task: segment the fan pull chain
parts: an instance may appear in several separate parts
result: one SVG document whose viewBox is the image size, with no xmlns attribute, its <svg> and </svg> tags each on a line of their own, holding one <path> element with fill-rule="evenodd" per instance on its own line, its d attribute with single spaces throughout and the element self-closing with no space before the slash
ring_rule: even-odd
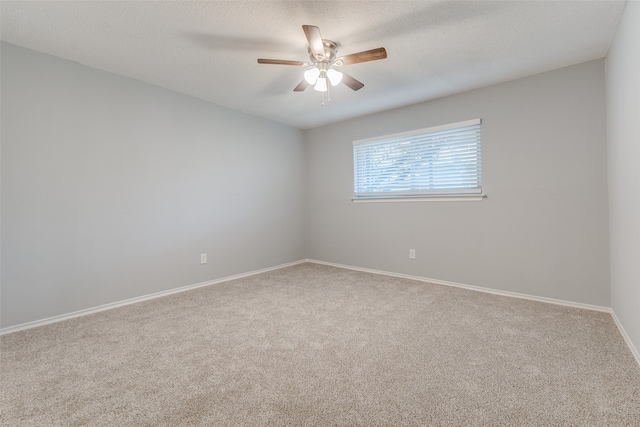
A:
<svg viewBox="0 0 640 427">
<path fill-rule="evenodd" d="M 331 102 L 330 91 L 330 85 L 327 85 L 327 91 L 323 92 L 322 93 L 322 107 L 324 107 L 325 103 L 325 93 L 327 96 L 327 103 L 329 103 Z"/>
</svg>

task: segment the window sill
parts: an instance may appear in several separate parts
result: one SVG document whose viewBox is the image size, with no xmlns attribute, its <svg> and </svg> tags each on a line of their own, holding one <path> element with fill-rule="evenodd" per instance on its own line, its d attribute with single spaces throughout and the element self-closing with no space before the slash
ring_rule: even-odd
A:
<svg viewBox="0 0 640 427">
<path fill-rule="evenodd" d="M 352 197 L 351 201 L 358 203 L 367 202 L 365 203 L 376 202 L 431 202 L 454 201 L 480 201 L 488 196 L 483 193 L 479 194 L 468 194 L 446 195 L 436 195 L 414 196 L 389 196 L 367 197 Z"/>
</svg>

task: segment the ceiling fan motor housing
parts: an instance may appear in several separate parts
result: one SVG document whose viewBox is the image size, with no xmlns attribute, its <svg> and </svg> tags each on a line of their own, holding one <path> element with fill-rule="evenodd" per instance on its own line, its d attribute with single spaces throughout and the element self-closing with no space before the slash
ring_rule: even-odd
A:
<svg viewBox="0 0 640 427">
<path fill-rule="evenodd" d="M 308 50 L 311 61 L 315 64 L 321 63 L 325 63 L 329 65 L 333 64 L 336 59 L 338 50 L 338 45 L 333 41 L 324 39 L 322 40 L 325 53 L 325 58 L 319 58 L 315 57 L 311 50 L 310 46 L 308 46 Z"/>
</svg>

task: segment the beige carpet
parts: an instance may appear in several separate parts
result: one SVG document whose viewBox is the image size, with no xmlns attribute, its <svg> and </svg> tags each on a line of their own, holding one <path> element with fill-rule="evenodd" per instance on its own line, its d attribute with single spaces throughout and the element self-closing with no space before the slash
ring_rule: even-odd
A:
<svg viewBox="0 0 640 427">
<path fill-rule="evenodd" d="M 640 370 L 609 314 L 570 308 L 311 264 L 304 264 L 3 336 L 1 340 L 1 377 L 0 426 L 223 426 L 227 425 L 358 426 L 507 426 L 640 426 Z"/>
</svg>

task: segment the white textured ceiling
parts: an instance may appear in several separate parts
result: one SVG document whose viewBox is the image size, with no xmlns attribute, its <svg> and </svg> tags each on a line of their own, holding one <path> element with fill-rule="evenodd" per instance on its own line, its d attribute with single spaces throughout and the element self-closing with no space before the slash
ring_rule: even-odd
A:
<svg viewBox="0 0 640 427">
<path fill-rule="evenodd" d="M 2 1 L 0 34 L 3 41 L 74 61 L 213 102 L 220 105 L 302 128 L 310 128 L 370 113 L 411 104 L 606 56 L 624 5 L 624 1 L 324 1 L 31 1 Z M 344 66 L 345 71 L 366 85 L 356 93 L 342 84 L 331 91 L 332 103 L 321 107 L 321 94 L 309 88 L 300 94 L 292 90 L 301 81 L 303 69 L 291 66 L 257 64 L 257 57 L 309 61 L 302 24 L 318 25 L 323 37 L 338 42 L 341 55 L 385 46 L 388 59 Z"/>
</svg>

